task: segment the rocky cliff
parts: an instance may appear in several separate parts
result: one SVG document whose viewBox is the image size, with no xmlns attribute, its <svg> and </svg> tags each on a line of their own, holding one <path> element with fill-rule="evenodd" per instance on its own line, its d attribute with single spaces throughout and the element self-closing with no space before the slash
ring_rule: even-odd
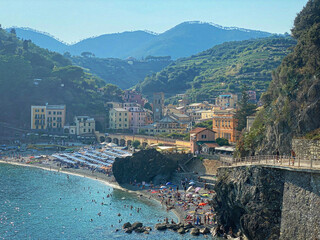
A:
<svg viewBox="0 0 320 240">
<path fill-rule="evenodd" d="M 275 153 L 278 148 L 281 154 L 290 154 L 292 138 L 295 136 L 302 136 L 309 132 L 320 128 L 320 123 L 319 119 L 320 113 L 320 31 L 320 0 L 310 0 L 304 8 L 298 15 L 295 20 L 292 32 L 293 37 L 297 40 L 297 44 L 292 53 L 285 57 L 280 66 L 273 74 L 273 79 L 267 92 L 261 97 L 264 104 L 263 108 L 259 111 L 250 133 L 245 135 L 238 146 L 238 150 L 241 155 L 246 155 L 250 154 L 254 151 L 259 154 Z"/>
<path fill-rule="evenodd" d="M 239 230 L 250 239 L 258 240 L 273 239 L 320 239 L 320 172 L 312 171 L 299 171 L 263 166 L 244 166 L 240 167 L 220 168 L 218 171 L 218 181 L 215 188 L 217 194 L 214 200 L 214 205 L 217 212 L 218 222 L 227 230 L 231 227 L 235 233 Z"/>
<path fill-rule="evenodd" d="M 116 158 L 112 168 L 113 173 L 116 180 L 119 184 L 129 183 L 134 181 L 141 182 L 143 181 L 148 182 L 158 183 L 166 181 L 170 179 L 172 174 L 177 168 L 177 162 L 169 158 L 164 155 L 153 149 L 148 150 L 144 150 L 133 154 L 133 156 L 124 158 Z"/>
</svg>

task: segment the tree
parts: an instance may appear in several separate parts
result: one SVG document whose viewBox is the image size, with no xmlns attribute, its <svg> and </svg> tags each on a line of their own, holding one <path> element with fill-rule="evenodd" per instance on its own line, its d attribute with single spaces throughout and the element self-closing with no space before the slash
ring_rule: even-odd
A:
<svg viewBox="0 0 320 240">
<path fill-rule="evenodd" d="M 13 28 L 11 28 L 10 33 L 14 35 L 16 35 L 16 30 Z"/>
<path fill-rule="evenodd" d="M 96 55 L 90 52 L 82 52 L 81 55 L 83 57 L 93 57 Z"/>
<path fill-rule="evenodd" d="M 223 138 L 217 138 L 216 141 L 216 143 L 220 145 L 221 146 L 229 145 L 229 143 L 227 139 Z"/>
<path fill-rule="evenodd" d="M 122 97 L 123 91 L 115 85 L 111 84 L 108 84 L 103 87 L 103 94 L 106 102 L 107 101 L 122 101 Z"/>
<path fill-rule="evenodd" d="M 132 143 L 132 145 L 134 148 L 135 149 L 139 147 L 140 145 L 140 141 L 136 140 L 135 139 Z"/>
<path fill-rule="evenodd" d="M 145 102 L 144 108 L 152 111 L 152 107 L 150 103 L 148 101 L 146 104 Z"/>
<path fill-rule="evenodd" d="M 247 117 L 255 113 L 256 111 L 256 107 L 258 107 L 254 104 L 249 103 L 249 96 L 247 92 L 247 88 L 248 87 L 244 86 L 242 88 L 242 94 L 240 102 L 239 101 L 240 108 L 237 112 L 235 117 L 238 121 L 238 125 L 237 130 L 240 131 L 241 131 L 246 127 Z"/>
</svg>

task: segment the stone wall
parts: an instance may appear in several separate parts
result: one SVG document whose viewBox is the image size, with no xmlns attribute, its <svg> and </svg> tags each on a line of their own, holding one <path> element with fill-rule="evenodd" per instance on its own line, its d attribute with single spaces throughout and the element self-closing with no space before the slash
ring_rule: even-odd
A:
<svg viewBox="0 0 320 240">
<path fill-rule="evenodd" d="M 293 139 L 292 142 L 292 148 L 295 152 L 297 157 L 306 158 L 311 158 L 309 157 L 320 159 L 320 141 L 318 140 L 297 139 Z"/>
<path fill-rule="evenodd" d="M 260 240 L 269 239 L 320 239 L 320 171 L 313 171 L 293 170 L 285 168 L 279 168 L 271 166 L 242 166 L 240 167 L 224 167 L 218 169 L 218 181 L 215 188 L 217 195 L 213 202 L 217 212 L 218 222 L 227 230 L 231 227 L 234 232 L 240 231 L 250 239 Z"/>
</svg>

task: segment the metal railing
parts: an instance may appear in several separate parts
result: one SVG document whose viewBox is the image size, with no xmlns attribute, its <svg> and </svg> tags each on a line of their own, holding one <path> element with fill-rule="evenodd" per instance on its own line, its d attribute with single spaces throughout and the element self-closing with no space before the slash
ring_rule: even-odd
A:
<svg viewBox="0 0 320 240">
<path fill-rule="evenodd" d="M 256 156 L 252 156 L 240 158 L 226 157 L 220 158 L 220 162 L 221 161 L 223 166 L 231 166 L 254 165 L 267 165 L 287 167 L 298 168 L 316 169 L 320 169 L 320 160 L 319 158 L 311 157 L 294 157 L 282 155 L 283 156 L 271 155 L 260 155 Z"/>
</svg>

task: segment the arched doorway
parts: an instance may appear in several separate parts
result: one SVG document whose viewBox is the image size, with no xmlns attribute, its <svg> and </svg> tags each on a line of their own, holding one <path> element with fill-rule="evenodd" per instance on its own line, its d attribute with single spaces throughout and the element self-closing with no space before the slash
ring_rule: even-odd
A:
<svg viewBox="0 0 320 240">
<path fill-rule="evenodd" d="M 132 141 L 131 140 L 127 140 L 127 146 L 131 146 L 132 145 Z"/>
<path fill-rule="evenodd" d="M 105 137 L 101 136 L 100 137 L 99 139 L 101 143 L 104 142 L 105 142 Z"/>
<path fill-rule="evenodd" d="M 125 146 L 126 144 L 124 143 L 126 143 L 125 139 L 120 139 L 120 146 Z"/>
<path fill-rule="evenodd" d="M 107 137 L 106 140 L 107 143 L 111 143 L 112 142 L 112 138 L 111 137 Z"/>
<path fill-rule="evenodd" d="M 116 138 L 114 138 L 113 141 L 114 144 L 119 145 L 119 140 Z"/>
</svg>

